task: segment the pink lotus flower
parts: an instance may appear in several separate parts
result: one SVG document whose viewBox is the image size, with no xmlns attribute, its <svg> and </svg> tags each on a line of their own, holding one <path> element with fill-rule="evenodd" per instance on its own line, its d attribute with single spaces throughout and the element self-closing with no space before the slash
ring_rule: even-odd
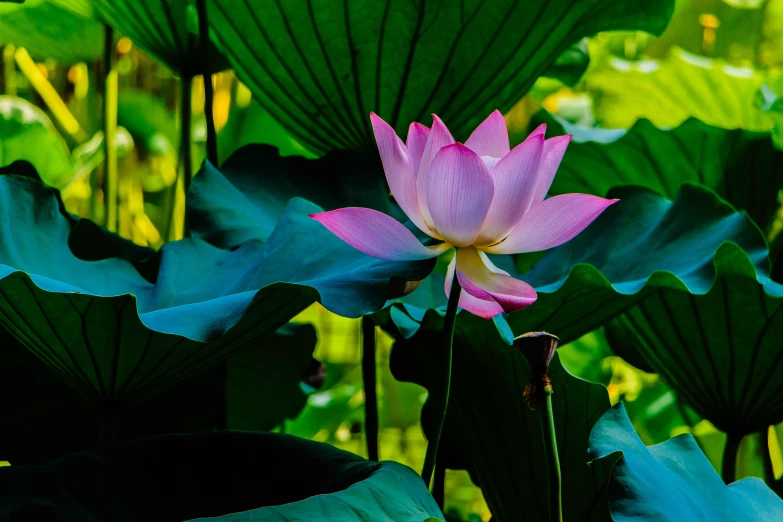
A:
<svg viewBox="0 0 783 522">
<path fill-rule="evenodd" d="M 490 318 L 502 312 L 512 312 L 531 305 L 537 298 L 534 288 L 495 266 L 486 255 L 532 252 L 553 248 L 575 237 L 608 207 L 617 201 L 584 194 L 564 194 L 544 200 L 570 139 L 570 135 L 544 139 L 545 125 L 538 126 L 523 143 L 510 150 L 505 120 L 496 110 L 475 130 L 465 144 L 456 143 L 442 121 L 434 114 L 432 130 L 416 122 L 410 125 L 406 143 L 402 142 L 388 124 L 373 113 L 371 119 L 385 174 L 393 195 L 404 212 L 421 231 L 440 242 L 425 246 L 402 224 L 390 216 L 371 209 L 352 207 L 310 215 L 352 247 L 374 257 L 387 260 L 420 260 L 435 257 L 456 246 L 456 252 L 448 267 L 445 290 L 448 297 L 455 272 L 463 289 L 459 306 L 481 317 Z"/>
</svg>

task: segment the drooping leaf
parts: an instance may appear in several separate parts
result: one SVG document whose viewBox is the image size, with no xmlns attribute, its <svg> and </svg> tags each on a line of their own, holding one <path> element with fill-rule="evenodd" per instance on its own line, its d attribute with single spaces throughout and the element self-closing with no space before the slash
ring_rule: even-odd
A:
<svg viewBox="0 0 783 522">
<path fill-rule="evenodd" d="M 202 58 L 199 48 L 198 37 L 189 31 L 187 25 L 187 10 L 190 0 L 93 0 L 97 14 L 116 30 L 130 38 L 135 44 L 170 68 L 186 77 L 201 74 L 202 70 L 201 62 Z M 210 68 L 215 72 L 227 69 L 228 65 L 223 57 L 214 46 L 210 45 Z"/>
<path fill-rule="evenodd" d="M 315 152 L 337 149 L 365 149 L 373 145 L 368 113 L 373 110 L 404 135 L 411 121 L 425 121 L 433 111 L 443 118 L 458 140 L 465 140 L 472 129 L 494 109 L 508 110 L 569 45 L 597 32 L 614 29 L 637 29 L 659 34 L 665 28 L 675 3 L 670 0 L 656 0 L 643 3 L 611 0 L 542 0 L 519 2 L 496 0 L 462 2 L 393 0 L 369 3 L 353 0 L 342 3 L 326 2 L 254 0 L 239 2 L 232 0 L 209 0 L 210 24 L 216 42 L 262 106 L 307 147 Z"/>
<path fill-rule="evenodd" d="M 3 145 L 0 149 L 0 166 L 7 166 L 18 160 L 25 160 L 34 165 L 43 182 L 51 186 L 61 188 L 68 181 L 73 169 L 73 162 L 68 146 L 47 115 L 39 108 L 23 99 L 10 96 L 0 96 L 0 140 Z"/>
<path fill-rule="evenodd" d="M 547 123 L 549 132 L 555 134 L 573 133 L 573 138 L 549 193 L 556 194 L 579 192 L 605 195 L 611 187 L 629 185 L 644 186 L 668 198 L 673 198 L 683 183 L 697 183 L 709 187 L 740 210 L 746 210 L 761 227 L 766 227 L 773 218 L 778 207 L 778 193 L 783 187 L 783 154 L 775 148 L 769 132 L 755 132 L 739 129 L 729 130 L 713 127 L 692 118 L 673 129 L 662 129 L 647 120 L 638 120 L 629 130 L 589 129 L 572 125 L 555 119 L 545 113 L 539 113 L 538 120 Z"/>
<path fill-rule="evenodd" d="M 739 128 L 756 131 L 767 131 L 771 125 L 769 117 L 755 105 L 757 93 L 764 80 L 761 73 L 750 68 L 735 67 L 720 60 L 715 60 L 692 54 L 675 47 L 665 59 L 631 62 L 612 57 L 604 62 L 601 67 L 595 67 L 586 79 L 587 88 L 595 100 L 594 106 L 595 116 L 602 126 L 609 128 L 630 128 L 637 119 L 648 119 L 660 127 L 675 127 L 692 117 L 711 125 L 728 129 Z"/>
<path fill-rule="evenodd" d="M 114 403 L 110 413 L 114 440 L 119 441 L 162 434 L 213 430 L 217 428 L 268 430 L 298 415 L 304 406 L 307 397 L 301 387 L 302 376 L 310 364 L 316 341 L 315 331 L 311 325 L 296 325 L 288 324 L 255 345 L 229 359 L 225 365 L 219 365 L 188 379 L 148 401 L 137 404 Z M 0 394 L 4 397 L 0 417 L 0 457 L 16 465 L 39 464 L 62 455 L 95 447 L 100 442 L 101 424 L 108 412 L 81 396 L 5 331 L 0 328 L 0 367 L 6 370 L 0 380 Z"/>
<path fill-rule="evenodd" d="M 41 59 L 50 58 L 68 64 L 98 59 L 103 53 L 104 32 L 103 25 L 96 20 L 82 16 L 48 1 L 35 1 L 27 0 L 24 4 L 16 5 L 6 4 L 0 7 L 0 41 L 25 48 L 34 58 Z"/>
<path fill-rule="evenodd" d="M 747 262 L 761 275 L 769 271 L 765 239 L 745 214 L 737 212 L 706 189 L 686 183 L 673 202 L 642 188 L 621 188 L 610 191 L 611 197 L 620 197 L 620 202 L 609 208 L 578 237 L 534 259 L 535 263 L 531 270 L 521 273 L 512 265 L 510 256 L 493 256 L 493 262 L 536 288 L 539 297 L 533 305 L 506 318 L 514 334 L 542 330 L 554 333 L 565 343 L 593 330 L 658 288 L 672 288 L 698 295 L 706 294 L 722 272 L 717 268 L 742 266 L 734 253 L 740 249 L 747 253 Z M 410 335 L 416 330 L 425 310 L 433 308 L 444 309 L 443 276 L 436 271 L 415 291 L 394 305 L 389 318 Z"/>
<path fill-rule="evenodd" d="M 239 149 L 223 163 L 219 171 L 207 162 L 192 182 L 188 203 L 189 222 L 193 235 L 204 239 L 222 248 L 231 248 L 250 240 L 266 240 L 290 198 L 297 196 L 306 198 L 327 209 L 351 206 L 370 207 L 398 217 L 404 216 L 399 208 L 391 201 L 380 162 L 376 157 L 368 158 L 355 153 L 336 151 L 316 160 L 299 157 L 281 157 L 277 149 L 266 145 L 248 145 Z"/>
<path fill-rule="evenodd" d="M 780 315 L 783 310 L 783 286 L 758 273 L 744 253 L 734 247 L 714 263 L 720 276 L 706 294 L 693 295 L 681 289 L 663 287 L 646 297 L 616 320 L 615 327 L 622 329 L 625 335 L 614 339 L 615 346 L 621 353 L 634 351 L 671 386 L 686 403 L 721 430 L 742 435 L 756 432 L 783 421 L 783 375 L 783 356 L 780 349 Z"/>
<path fill-rule="evenodd" d="M 266 243 L 252 240 L 233 250 L 223 250 L 195 238 L 167 244 L 161 250 L 156 283 L 144 279 L 128 261 L 117 258 L 88 263 L 76 257 L 67 245 L 72 223 L 63 215 L 53 192 L 27 177 L 1 176 L 0 197 L 5 218 L 0 229 L 0 323 L 74 387 L 97 402 L 138 400 L 212 365 L 257 342 L 317 299 L 337 314 L 356 317 L 380 309 L 398 282 L 421 279 L 432 269 L 433 262 L 399 263 L 384 262 L 357 252 L 307 216 L 321 210 L 318 206 L 300 199 L 292 199 Z"/>
<path fill-rule="evenodd" d="M 590 439 L 590 456 L 595 459 L 610 458 L 617 461 L 612 470 L 608 491 L 608 498 L 613 520 L 620 522 L 654 521 L 677 522 L 682 520 L 745 521 L 777 520 L 783 518 L 783 501 L 760 480 L 753 478 L 744 479 L 726 486 L 690 435 L 682 435 L 659 445 L 646 447 L 636 434 L 621 403 L 604 414 L 593 429 Z"/>
<path fill-rule="evenodd" d="M 221 520 L 287 521 L 299 520 L 326 521 L 349 519 L 361 513 L 368 520 L 405 522 L 443 516 L 419 477 L 409 468 L 394 462 L 372 462 L 324 444 L 285 435 L 242 432 L 218 432 L 214 433 L 171 435 L 121 443 L 67 456 L 40 467 L 11 466 L 0 469 L 0 521 L 23 520 L 77 520 L 87 522 L 112 520 L 125 522 L 187 520 L 217 517 Z"/>
<path fill-rule="evenodd" d="M 442 451 L 438 461 L 453 469 L 467 469 L 475 483 L 480 486 L 494 518 L 498 520 L 548 521 L 548 485 L 540 413 L 529 408 L 524 399 L 526 386 L 531 377 L 529 366 L 518 349 L 505 343 L 498 334 L 493 323 L 468 314 L 459 314 L 455 336 L 452 382 L 448 413 L 441 441 Z M 606 388 L 572 377 L 555 357 L 550 367 L 554 389 L 553 399 L 561 467 L 563 476 L 564 520 L 583 520 L 591 513 L 601 485 L 594 482 L 592 471 L 587 467 L 586 448 L 590 431 L 597 420 L 610 406 Z M 444 344 L 443 319 L 431 311 L 425 318 L 424 325 L 410 340 L 399 339 L 392 352 L 391 368 L 396 378 L 424 385 L 432 394 L 441 390 L 436 369 L 440 363 Z M 432 434 L 432 401 L 428 400 L 421 414 L 425 433 Z"/>
</svg>

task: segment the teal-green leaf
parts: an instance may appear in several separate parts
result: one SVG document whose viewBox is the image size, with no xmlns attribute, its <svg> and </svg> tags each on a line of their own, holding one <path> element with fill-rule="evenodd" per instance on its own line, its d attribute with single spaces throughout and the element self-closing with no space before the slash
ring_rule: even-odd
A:
<svg viewBox="0 0 783 522">
<path fill-rule="evenodd" d="M 46 1 L 28 1 L 21 5 L 0 5 L 0 41 L 23 47 L 36 59 L 54 59 L 65 64 L 69 64 L 97 59 L 103 54 L 104 26 L 96 20 L 79 15 L 70 10 Z"/>
<path fill-rule="evenodd" d="M 617 522 L 677 522 L 688 520 L 739 522 L 783 520 L 783 501 L 759 479 L 747 478 L 726 486 L 690 435 L 682 435 L 659 445 L 646 447 L 636 434 L 621 403 L 604 414 L 593 429 L 590 439 L 589 457 L 596 459 L 621 456 L 612 469 L 608 492 L 608 498 L 613 520 Z"/>
<path fill-rule="evenodd" d="M 673 0 L 655 0 L 644 2 L 605 0 L 542 0 L 515 2 L 500 0 L 474 0 L 465 2 L 388 0 L 384 2 L 349 1 L 338 3 L 327 1 L 209 0 L 210 25 L 216 42 L 262 106 L 309 149 L 318 152 L 334 149 L 372 149 L 373 141 L 368 114 L 373 110 L 404 136 L 411 121 L 429 122 L 430 113 L 437 113 L 446 123 L 457 140 L 463 140 L 493 109 L 508 110 L 560 54 L 583 37 L 611 29 L 635 29 L 661 34 L 674 8 Z"/>
<path fill-rule="evenodd" d="M 214 432 L 210 433 L 170 435 L 127 442 L 66 456 L 40 467 L 11 466 L 0 469 L 0 521 L 25 520 L 78 520 L 82 522 L 148 522 L 202 519 L 272 521 L 288 520 L 329 521 L 356 519 L 392 522 L 418 521 L 443 516 L 421 480 L 411 469 L 394 462 L 372 462 L 330 446 L 285 435 L 244 432 Z"/>
<path fill-rule="evenodd" d="M 380 161 L 374 156 L 370 158 L 351 152 L 334 151 L 319 159 L 307 159 L 300 157 L 281 157 L 278 150 L 268 145 L 248 145 L 238 150 L 217 169 L 207 162 L 194 179 L 189 193 L 188 208 L 189 222 L 193 235 L 222 248 L 232 248 L 251 240 L 265 240 L 275 226 L 289 199 L 296 196 L 303 197 L 329 210 L 349 206 L 369 207 L 406 220 L 398 206 L 391 201 Z"/>
<path fill-rule="evenodd" d="M 322 209 L 302 199 L 291 200 L 267 241 L 250 241 L 233 250 L 223 250 L 196 238 L 166 244 L 161 250 L 157 278 L 153 283 L 141 276 L 130 262 L 118 258 L 89 263 L 76 257 L 68 245 L 72 222 L 62 214 L 56 195 L 38 182 L 18 176 L 0 176 L 0 202 L 6 216 L 0 231 L 0 323 L 74 387 L 101 404 L 109 400 L 137 400 L 212 365 L 255 343 L 317 300 L 338 314 L 355 317 L 379 310 L 399 283 L 424 278 L 431 270 L 434 262 L 392 263 L 372 258 L 352 249 L 307 215 Z"/>
<path fill-rule="evenodd" d="M 539 299 L 530 307 L 508 315 L 506 319 L 515 334 L 543 330 L 558 334 L 563 344 L 595 329 L 659 288 L 670 288 L 697 295 L 708 293 L 717 277 L 736 273 L 750 277 L 769 272 L 765 238 L 745 214 L 737 212 L 707 189 L 685 184 L 673 202 L 644 189 L 628 187 L 611 191 L 611 196 L 620 198 L 620 202 L 609 208 L 578 237 L 536 258 L 533 268 L 523 274 L 516 270 L 511 256 L 492 256 L 493 262 L 510 273 L 534 286 Z M 444 307 L 443 276 L 435 272 L 418 289 L 395 305 L 388 317 L 400 326 L 404 324 L 408 335 L 414 332 L 425 309 Z M 733 254 L 737 250 L 747 252 L 745 263 Z"/>
<path fill-rule="evenodd" d="M 452 469 L 467 469 L 475 483 L 480 486 L 495 520 L 548 522 L 548 485 L 540 413 L 529 408 L 523 396 L 532 374 L 524 357 L 517 348 L 504 343 L 492 322 L 465 313 L 457 316 L 450 401 L 441 443 L 442 449 L 438 462 Z M 601 487 L 586 464 L 586 447 L 591 428 L 611 405 L 605 387 L 575 378 L 566 371 L 556 355 L 549 367 L 554 388 L 553 404 L 563 477 L 564 520 L 583 520 L 602 505 L 595 499 Z M 443 318 L 431 312 L 426 315 L 423 327 L 410 339 L 398 339 L 392 351 L 391 368 L 396 378 L 425 386 L 430 392 L 441 390 L 436 369 L 444 345 Z M 422 422 L 427 435 L 432 433 L 433 401 L 428 400 L 422 412 Z"/>
<path fill-rule="evenodd" d="M 198 37 L 188 31 L 186 11 L 191 0 L 93 0 L 97 14 L 111 26 L 132 40 L 135 44 L 173 70 L 187 77 L 202 74 L 201 55 L 199 48 Z M 214 46 L 210 45 L 209 57 L 211 70 L 217 72 L 228 68 L 227 62 Z"/>
<path fill-rule="evenodd" d="M 776 149 L 769 132 L 755 132 L 739 129 L 730 130 L 713 127 L 694 119 L 689 119 L 675 128 L 666 129 L 657 127 L 648 120 L 639 120 L 628 130 L 616 130 L 578 127 L 556 119 L 541 111 L 536 119 L 547 123 L 549 133 L 554 135 L 572 133 L 573 137 L 550 190 L 551 195 L 576 192 L 604 195 L 615 186 L 636 185 L 648 188 L 668 198 L 673 198 L 683 183 L 701 184 L 710 188 L 740 210 L 745 210 L 763 228 L 769 225 L 778 208 L 778 193 L 783 187 L 783 153 Z"/>
<path fill-rule="evenodd" d="M 23 99 L 10 96 L 0 96 L 0 140 L 2 144 L 0 151 L 0 166 L 7 166 L 18 160 L 28 161 L 35 167 L 43 182 L 54 187 L 61 188 L 68 182 L 74 167 L 70 152 L 66 143 L 49 118 L 41 109 Z"/>
</svg>

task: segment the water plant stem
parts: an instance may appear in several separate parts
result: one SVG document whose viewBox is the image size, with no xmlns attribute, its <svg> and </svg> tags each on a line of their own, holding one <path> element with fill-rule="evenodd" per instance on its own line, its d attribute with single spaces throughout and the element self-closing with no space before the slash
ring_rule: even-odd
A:
<svg viewBox="0 0 783 522">
<path fill-rule="evenodd" d="M 544 413 L 547 418 L 541 417 L 546 453 L 546 458 L 548 469 L 549 486 L 550 518 L 551 522 L 563 522 L 562 505 L 562 480 L 557 443 L 555 432 L 555 426 L 552 402 L 552 397 L 553 389 L 551 383 L 547 382 L 543 389 L 546 396 Z"/>
<path fill-rule="evenodd" d="M 108 230 L 114 232 L 118 231 L 118 188 L 119 184 L 115 140 L 117 125 L 118 83 L 117 72 L 114 66 L 114 32 L 112 27 L 105 25 L 105 32 L 103 66 L 103 116 L 104 178 L 106 214 L 105 225 Z"/>
<path fill-rule="evenodd" d="M 181 80 L 181 100 L 180 115 L 181 121 L 180 136 L 180 164 L 182 168 L 181 173 L 184 184 L 184 189 L 186 195 L 190 186 L 193 170 L 191 145 L 192 141 L 191 137 L 192 123 L 192 77 L 188 76 L 183 76 Z"/>
<path fill-rule="evenodd" d="M 375 322 L 370 318 L 365 316 L 362 320 L 363 345 L 362 364 L 362 371 L 365 399 L 364 409 L 365 415 L 365 431 L 368 459 L 374 461 L 379 461 L 378 435 L 379 423 L 377 397 L 377 380 Z"/>
<path fill-rule="evenodd" d="M 461 287 L 455 274 L 452 282 L 444 325 L 444 333 L 446 337 L 446 351 L 441 362 L 441 393 L 432 397 L 437 403 L 437 415 L 435 423 L 436 430 L 428 444 L 421 476 L 428 488 L 435 468 L 437 454 L 444 425 L 449 401 L 452 367 L 454 331 L 459 300 L 461 292 Z"/>
<path fill-rule="evenodd" d="M 204 83 L 204 88 L 205 104 L 204 108 L 206 121 L 207 138 L 206 142 L 207 148 L 207 158 L 214 166 L 218 166 L 218 156 L 216 132 L 213 113 L 214 93 L 210 64 L 209 26 L 206 0 L 196 0 L 199 22 L 199 51 L 201 56 L 202 72 Z"/>
<path fill-rule="evenodd" d="M 736 477 L 736 462 L 740 444 L 743 436 L 738 433 L 732 432 L 727 433 L 727 438 L 722 459 L 721 473 L 724 483 L 729 484 L 735 481 Z"/>
</svg>

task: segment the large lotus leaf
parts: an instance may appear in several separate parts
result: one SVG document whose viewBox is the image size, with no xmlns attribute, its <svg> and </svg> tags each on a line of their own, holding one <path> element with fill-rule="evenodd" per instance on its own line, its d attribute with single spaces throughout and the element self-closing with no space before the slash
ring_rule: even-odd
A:
<svg viewBox="0 0 783 522">
<path fill-rule="evenodd" d="M 647 120 L 638 120 L 628 131 L 578 127 L 540 113 L 538 119 L 548 124 L 549 130 L 556 134 L 572 133 L 573 138 L 549 193 L 558 194 L 577 192 L 605 195 L 611 187 L 629 185 L 644 186 L 668 198 L 673 198 L 683 183 L 697 183 L 708 187 L 739 209 L 746 210 L 761 227 L 767 226 L 773 218 L 778 208 L 777 194 L 783 186 L 783 154 L 775 148 L 769 132 L 755 132 L 738 129 L 729 130 L 713 127 L 691 118 L 674 129 L 662 129 Z"/>
<path fill-rule="evenodd" d="M 525 358 L 516 347 L 507 345 L 497 332 L 492 322 L 467 314 L 459 314 L 454 345 L 451 393 L 439 462 L 450 468 L 468 469 L 474 482 L 479 485 L 494 517 L 499 520 L 548 521 L 548 484 L 540 412 L 530 409 L 523 398 L 531 373 Z M 586 447 L 591 428 L 611 405 L 605 387 L 575 378 L 564 369 L 556 355 L 550 367 L 554 388 L 553 403 L 563 479 L 563 504 L 565 520 L 581 520 L 589 513 L 600 488 L 587 465 Z M 424 326 L 409 340 L 399 339 L 392 350 L 391 368 L 396 378 L 425 386 L 431 391 L 440 389 L 437 368 L 444 347 L 443 319 L 431 311 L 426 315 Z M 422 413 L 425 433 L 432 433 L 432 401 L 428 400 Z"/>
<path fill-rule="evenodd" d="M 373 145 L 368 113 L 373 110 L 404 135 L 411 121 L 425 121 L 433 112 L 441 116 L 458 139 L 466 139 L 470 131 L 494 109 L 508 110 L 562 52 L 585 36 L 612 29 L 638 29 L 660 34 L 666 25 L 675 3 L 670 0 L 655 0 L 642 3 L 611 0 L 541 0 L 518 2 L 499 0 L 474 0 L 466 2 L 390 0 L 386 2 L 347 1 L 342 3 L 327 1 L 209 0 L 210 23 L 213 35 L 243 82 L 247 84 L 259 102 L 304 145 L 315 152 L 333 149 L 365 149 Z"/>
<path fill-rule="evenodd" d="M 195 431 L 210 431 L 217 428 L 267 430 L 297 416 L 305 405 L 307 397 L 301 386 L 302 378 L 310 366 L 316 342 L 315 329 L 310 325 L 288 324 L 260 342 L 231 358 L 227 362 L 192 377 L 147 401 L 132 405 L 117 405 L 111 413 L 114 440 L 119 441 L 154 435 Z M 81 396 L 7 333 L 0 328 L 0 368 L 6 369 L 0 380 L 0 394 L 4 399 L 0 408 L 0 460 L 7 460 L 14 464 L 39 464 L 61 455 L 97 446 L 100 440 L 101 424 L 107 412 Z"/>
<path fill-rule="evenodd" d="M 272 145 L 278 148 L 281 156 L 290 156 L 294 155 L 314 158 L 315 156 L 294 139 L 258 102 L 251 98 L 246 106 L 242 106 L 238 103 L 232 104 L 226 125 L 219 132 L 217 136 L 219 154 L 220 158 L 226 158 L 245 145 L 256 143 Z"/>
<path fill-rule="evenodd" d="M 590 439 L 590 456 L 595 459 L 609 458 L 616 461 L 609 480 L 608 497 L 613 520 L 617 522 L 679 522 L 685 520 L 740 522 L 783 520 L 783 501 L 759 479 L 749 477 L 726 486 L 690 435 L 682 435 L 658 445 L 646 447 L 636 433 L 621 403 L 606 412 L 593 429 Z"/>
<path fill-rule="evenodd" d="M 613 57 L 591 71 L 585 79 L 587 88 L 595 100 L 594 107 L 595 116 L 602 126 L 610 128 L 628 128 L 638 119 L 645 118 L 662 127 L 675 127 L 692 117 L 716 127 L 767 131 L 771 125 L 770 119 L 756 104 L 756 96 L 764 80 L 762 74 L 750 68 L 738 68 L 719 61 L 691 54 L 674 47 L 664 60 L 647 60 L 632 62 Z"/>
<path fill-rule="evenodd" d="M 28 1 L 21 5 L 13 5 L 8 12 L 6 6 L 0 6 L 0 42 L 13 44 L 26 49 L 34 58 L 41 59 L 50 58 L 67 64 L 97 59 L 102 56 L 104 44 L 104 26 L 96 20 L 85 17 L 47 1 Z"/>
<path fill-rule="evenodd" d="M 622 329 L 624 335 L 613 337 L 613 348 L 622 354 L 636 352 L 650 368 L 658 372 L 685 402 L 721 430 L 741 435 L 756 432 L 783 421 L 783 361 L 780 348 L 783 305 L 783 286 L 757 273 L 747 256 L 736 249 L 731 255 L 716 260 L 717 271 L 724 274 L 705 295 L 693 295 L 678 288 L 661 288 L 646 297 L 616 320 L 612 327 Z"/>
<path fill-rule="evenodd" d="M 48 1 L 82 16 L 87 17 L 94 17 L 94 6 L 91 0 L 48 0 Z"/>
<path fill-rule="evenodd" d="M 73 162 L 68 146 L 49 118 L 42 110 L 25 100 L 10 96 L 0 96 L 0 148 L 0 166 L 6 166 L 16 161 L 23 160 L 33 163 L 43 182 L 51 186 L 60 188 L 68 182 L 73 170 Z"/>
<path fill-rule="evenodd" d="M 252 240 L 265 240 L 273 229 L 290 198 L 296 196 L 303 197 L 327 209 L 351 206 L 369 207 L 400 217 L 404 216 L 397 205 L 391 201 L 381 165 L 376 155 L 370 158 L 352 152 L 334 151 L 321 158 L 313 160 L 300 157 L 281 157 L 277 149 L 267 145 L 248 145 L 238 150 L 217 169 L 207 162 L 194 179 L 189 193 L 188 208 L 189 224 L 193 235 L 223 248 L 231 248 Z"/>
<path fill-rule="evenodd" d="M 223 250 L 195 238 L 167 244 L 160 253 L 158 276 L 154 284 L 143 278 L 127 260 L 117 259 L 87 262 L 77 258 L 67 246 L 72 223 L 62 214 L 53 191 L 26 177 L 1 176 L 0 197 L 5 218 L 0 227 L 0 323 L 73 386 L 100 402 L 138 399 L 219 362 L 247 346 L 252 346 L 317 299 L 337 314 L 356 317 L 380 309 L 390 294 L 390 282 L 423 279 L 434 265 L 430 262 L 386 263 L 357 252 L 307 216 L 321 210 L 318 206 L 298 198 L 291 201 L 267 242 L 251 241 L 233 250 Z"/>
<path fill-rule="evenodd" d="M 621 188 L 610 191 L 611 196 L 620 198 L 620 202 L 609 208 L 581 234 L 571 241 L 544 254 L 529 271 L 521 274 L 511 262 L 511 256 L 494 256 L 493 261 L 506 270 L 534 286 L 538 294 L 537 302 L 524 310 L 510 314 L 506 318 L 514 334 L 542 330 L 553 332 L 565 343 L 593 330 L 659 288 L 672 288 L 697 295 L 708 293 L 716 277 L 739 266 L 743 269 L 733 252 L 743 248 L 756 271 L 764 275 L 769 270 L 765 240 L 760 232 L 745 214 L 738 212 L 705 188 L 685 184 L 673 202 L 642 188 Z M 443 275 L 435 273 L 417 289 L 395 305 L 388 316 L 409 335 L 415 331 L 426 308 L 444 308 Z M 521 266 L 527 259 L 523 256 L 519 261 Z"/>
<path fill-rule="evenodd" d="M 399 522 L 420 521 L 442 515 L 419 477 L 411 469 L 394 462 L 372 462 L 327 445 L 285 435 L 242 432 L 218 432 L 197 434 L 170 435 L 121 443 L 63 457 L 42 467 L 11 466 L 0 469 L 0 521 L 23 520 L 77 520 L 85 522 L 112 521 L 122 522 L 188 520 L 204 517 L 219 517 L 233 513 L 226 520 L 345 520 L 362 515 L 362 519 Z"/>
<path fill-rule="evenodd" d="M 185 76 L 201 75 L 203 69 L 198 37 L 190 32 L 187 25 L 187 10 L 191 0 L 93 0 L 94 6 L 98 15 L 115 29 L 127 36 L 138 46 L 173 70 Z M 216 72 L 228 68 L 226 60 L 210 42 L 210 69 Z"/>
</svg>

